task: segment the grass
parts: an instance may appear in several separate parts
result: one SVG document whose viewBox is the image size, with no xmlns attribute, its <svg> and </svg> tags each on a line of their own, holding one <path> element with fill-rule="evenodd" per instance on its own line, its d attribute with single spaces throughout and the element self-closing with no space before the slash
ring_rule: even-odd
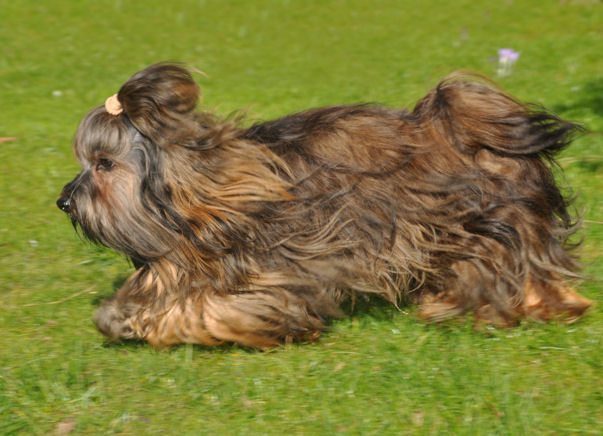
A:
<svg viewBox="0 0 603 436">
<path fill-rule="evenodd" d="M 103 102 L 132 74 L 150 63 L 168 59 L 185 61 L 209 74 L 199 77 L 206 105 L 222 113 L 246 107 L 253 118 L 269 118 L 312 106 L 361 101 L 377 101 L 396 106 L 410 106 L 444 75 L 463 68 L 494 76 L 496 49 L 509 46 L 522 53 L 513 75 L 498 81 L 515 96 L 550 107 L 564 117 L 582 122 L 589 131 L 561 156 L 562 179 L 573 187 L 585 220 L 581 253 L 587 277 L 579 290 L 594 300 L 601 301 L 603 268 L 603 140 L 601 5 L 594 1 L 421 1 L 269 1 L 99 1 L 23 0 L 2 3 L 0 34 L 0 137 L 18 137 L 0 146 L 0 434 L 48 434 L 54 431 L 76 434 L 447 434 L 598 434 L 603 407 L 600 387 L 603 323 L 600 306 L 574 326 L 525 324 L 513 330 L 474 331 L 469 320 L 438 327 L 417 322 L 413 307 L 401 313 L 387 307 L 375 307 L 334 323 L 330 332 L 314 345 L 291 345 L 272 352 L 256 352 L 233 346 L 213 348 L 182 346 L 160 353 L 140 344 L 106 345 L 92 325 L 91 314 L 102 298 L 111 294 L 132 269 L 122 256 L 78 240 L 64 215 L 53 205 L 63 185 L 79 171 L 69 145 L 79 120 L 88 109 Z"/>
</svg>

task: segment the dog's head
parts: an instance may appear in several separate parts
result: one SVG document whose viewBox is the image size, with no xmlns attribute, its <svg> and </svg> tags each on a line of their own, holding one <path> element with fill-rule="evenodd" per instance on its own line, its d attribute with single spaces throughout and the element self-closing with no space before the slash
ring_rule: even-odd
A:
<svg viewBox="0 0 603 436">
<path fill-rule="evenodd" d="M 74 152 L 83 170 L 65 186 L 57 203 L 58 207 L 69 215 L 75 227 L 80 227 L 83 234 L 91 241 L 102 244 L 124 253 L 136 260 L 145 261 L 162 256 L 173 248 L 187 231 L 186 218 L 176 205 L 184 199 L 175 198 L 175 188 L 190 170 L 190 160 L 186 156 L 187 152 L 202 147 L 199 141 L 202 125 L 194 111 L 199 95 L 199 88 L 187 70 L 177 65 L 156 64 L 132 76 L 111 100 L 116 107 L 110 107 L 111 101 L 90 111 L 81 122 L 74 140 Z M 179 174 L 172 170 L 177 165 Z"/>
</svg>

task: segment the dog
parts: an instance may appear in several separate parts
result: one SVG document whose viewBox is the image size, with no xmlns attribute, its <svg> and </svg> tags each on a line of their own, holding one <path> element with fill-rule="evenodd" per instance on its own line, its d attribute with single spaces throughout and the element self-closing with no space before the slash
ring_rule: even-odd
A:
<svg viewBox="0 0 603 436">
<path fill-rule="evenodd" d="M 201 92 L 189 69 L 180 64 L 157 63 L 135 74 L 110 99 L 84 116 L 74 138 L 74 151 L 83 171 L 64 187 L 57 204 L 87 239 L 125 254 L 137 268 L 118 291 L 96 310 L 95 325 L 107 338 L 144 340 L 158 349 L 181 343 L 213 345 L 229 342 L 265 349 L 291 341 L 315 341 L 329 319 L 342 316 L 342 302 L 375 295 L 395 305 L 416 303 L 421 317 L 435 322 L 470 313 L 476 321 L 500 326 L 515 326 L 522 318 L 573 322 L 592 304 L 566 284 L 579 276 L 579 264 L 570 253 L 568 238 L 577 228 L 553 176 L 554 155 L 568 145 L 580 128 L 539 107 L 517 102 L 483 77 L 455 74 L 442 81 L 409 111 L 368 104 L 321 107 L 244 127 L 241 117 L 223 117 L 196 110 Z"/>
</svg>

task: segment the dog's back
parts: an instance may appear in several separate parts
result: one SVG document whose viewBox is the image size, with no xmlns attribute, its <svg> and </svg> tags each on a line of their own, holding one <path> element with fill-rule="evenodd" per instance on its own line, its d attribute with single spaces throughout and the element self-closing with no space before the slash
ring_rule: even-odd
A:
<svg viewBox="0 0 603 436">
<path fill-rule="evenodd" d="M 579 316 L 590 304 L 561 283 L 561 276 L 576 277 L 577 265 L 566 249 L 567 238 L 575 229 L 550 167 L 554 154 L 565 147 L 578 127 L 539 108 L 523 105 L 497 89 L 472 77 L 458 76 L 443 81 L 409 112 L 368 105 L 320 108 L 250 127 L 242 136 L 266 145 L 286 162 L 296 201 L 280 203 L 283 226 L 269 226 L 279 243 L 271 254 L 283 259 L 292 259 L 296 265 L 309 264 L 301 269 L 329 279 L 334 288 L 378 293 L 393 301 L 408 296 L 423 303 L 423 314 L 430 319 L 442 319 L 471 309 L 488 322 L 510 325 L 522 315 L 548 319 L 563 311 L 571 317 Z"/>
</svg>

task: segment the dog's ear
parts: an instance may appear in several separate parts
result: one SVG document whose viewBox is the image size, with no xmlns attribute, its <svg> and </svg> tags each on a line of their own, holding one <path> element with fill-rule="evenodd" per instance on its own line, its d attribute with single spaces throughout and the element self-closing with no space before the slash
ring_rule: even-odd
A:
<svg viewBox="0 0 603 436">
<path fill-rule="evenodd" d="M 189 71 L 183 65 L 163 63 L 159 63 L 150 66 L 132 76 L 119 90 L 118 98 L 130 121 L 141 134 L 160 145 L 166 146 L 171 144 L 197 148 L 201 126 L 196 120 L 195 110 L 200 97 L 200 89 Z"/>
</svg>

